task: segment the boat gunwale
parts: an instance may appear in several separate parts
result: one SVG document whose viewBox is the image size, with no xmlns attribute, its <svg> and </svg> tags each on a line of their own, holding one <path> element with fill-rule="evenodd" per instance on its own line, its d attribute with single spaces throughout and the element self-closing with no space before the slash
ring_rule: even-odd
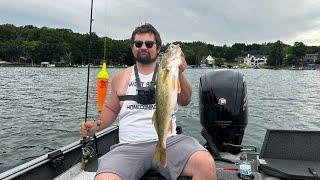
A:
<svg viewBox="0 0 320 180">
<path fill-rule="evenodd" d="M 1 173 L 0 174 L 0 180 L 11 179 L 18 177 L 23 174 L 42 165 L 51 161 L 50 157 L 49 159 L 49 154 L 59 150 L 63 153 L 61 154 L 66 154 L 76 149 L 81 147 L 81 140 L 76 141 L 56 150 L 43 155 L 36 158 L 25 163 L 19 165 L 15 167 Z M 118 129 L 118 125 L 111 125 L 111 126 L 101 131 L 96 133 L 96 137 L 98 138 L 110 133 Z"/>
</svg>

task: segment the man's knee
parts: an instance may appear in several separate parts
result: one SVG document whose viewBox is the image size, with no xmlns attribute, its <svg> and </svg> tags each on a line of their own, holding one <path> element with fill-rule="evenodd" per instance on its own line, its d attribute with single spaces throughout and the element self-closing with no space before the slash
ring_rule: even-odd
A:
<svg viewBox="0 0 320 180">
<path fill-rule="evenodd" d="M 200 151 L 195 153 L 194 152 L 196 164 L 195 173 L 198 177 L 202 177 L 205 179 L 209 178 L 210 179 L 216 179 L 216 168 L 214 160 L 212 156 L 209 152 L 205 151 Z"/>
<path fill-rule="evenodd" d="M 184 170 L 183 171 L 182 175 L 192 176 L 193 177 L 200 177 L 200 179 L 203 179 L 205 177 L 209 178 L 216 179 L 216 168 L 214 160 L 209 152 L 205 151 L 199 151 L 192 154 L 187 163 Z"/>
<path fill-rule="evenodd" d="M 94 180 L 122 180 L 122 178 L 116 174 L 112 173 L 101 173 L 97 175 Z"/>
<path fill-rule="evenodd" d="M 194 156 L 194 160 L 196 164 L 196 167 L 198 167 L 198 170 L 210 170 L 215 171 L 215 164 L 214 160 L 212 156 L 209 152 L 205 151 L 199 151 L 193 154 Z"/>
</svg>

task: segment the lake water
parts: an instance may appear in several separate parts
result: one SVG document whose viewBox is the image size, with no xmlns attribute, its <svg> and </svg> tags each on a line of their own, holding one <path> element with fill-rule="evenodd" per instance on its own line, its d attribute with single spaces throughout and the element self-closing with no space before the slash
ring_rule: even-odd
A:
<svg viewBox="0 0 320 180">
<path fill-rule="evenodd" d="M 87 68 L 42 68 L 0 67 L 0 172 L 66 145 L 80 139 L 79 132 L 79 123 L 84 120 L 85 108 Z M 239 71 L 244 74 L 247 83 L 249 103 L 249 121 L 242 144 L 255 145 L 260 149 L 267 128 L 284 129 L 320 130 L 320 71 L 300 71 L 253 69 L 240 69 Z M 196 137 L 201 142 L 205 142 L 200 134 L 202 128 L 200 124 L 198 106 L 198 96 L 199 78 L 205 73 L 213 69 L 187 69 L 186 74 L 192 85 L 193 90 L 192 101 L 189 106 L 179 108 L 177 115 L 178 119 L 177 123 L 182 126 L 184 133 Z M 99 70 L 92 68 L 90 73 L 89 116 L 93 117 L 97 115 L 95 92 L 95 78 Z M 111 76 L 121 69 L 108 69 Z"/>
</svg>

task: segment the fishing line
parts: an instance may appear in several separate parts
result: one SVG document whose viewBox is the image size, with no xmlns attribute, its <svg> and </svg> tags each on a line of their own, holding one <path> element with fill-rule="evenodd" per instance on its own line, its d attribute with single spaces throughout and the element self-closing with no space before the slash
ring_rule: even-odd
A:
<svg viewBox="0 0 320 180">
<path fill-rule="evenodd" d="M 87 122 L 88 108 L 89 89 L 90 68 L 91 52 L 91 44 L 92 26 L 92 18 L 93 4 L 93 0 L 91 0 L 91 5 L 90 22 L 89 40 L 89 48 L 88 63 L 87 80 L 86 97 L 85 117 L 85 123 Z M 91 153 L 88 153 L 88 148 L 86 147 L 90 144 L 91 140 L 90 137 L 83 137 L 82 142 L 81 140 L 82 148 L 81 169 L 83 169 L 84 170 L 86 162 L 88 161 L 88 159 L 91 155 Z"/>
<path fill-rule="evenodd" d="M 87 122 L 88 106 L 88 102 L 89 90 L 90 72 L 90 68 L 91 52 L 91 43 L 92 27 L 92 21 L 93 5 L 93 0 L 91 0 L 91 6 L 90 21 L 89 38 L 89 51 L 88 64 L 87 79 L 87 83 L 86 100 L 85 117 L 85 123 Z"/>
<path fill-rule="evenodd" d="M 104 56 L 103 60 L 106 61 L 106 45 L 107 31 L 107 21 L 106 19 L 105 27 L 105 31 L 104 46 Z M 106 16 L 107 14 L 107 1 L 105 1 L 105 12 L 104 10 L 105 14 L 105 17 L 108 17 Z"/>
</svg>

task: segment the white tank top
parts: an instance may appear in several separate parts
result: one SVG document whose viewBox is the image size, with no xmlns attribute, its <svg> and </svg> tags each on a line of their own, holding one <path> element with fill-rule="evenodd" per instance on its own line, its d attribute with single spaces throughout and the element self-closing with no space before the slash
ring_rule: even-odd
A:
<svg viewBox="0 0 320 180">
<path fill-rule="evenodd" d="M 123 102 L 121 109 L 119 113 L 119 138 L 120 144 L 125 143 L 131 143 L 131 144 L 148 142 L 157 141 L 158 137 L 156 131 L 152 122 L 152 117 L 155 110 L 156 104 L 144 105 L 140 104 L 135 101 L 127 100 Z M 127 89 L 126 95 L 137 95 L 134 68 L 132 68 L 132 74 L 131 72 L 130 82 Z M 152 81 L 153 73 L 146 75 L 139 73 L 140 83 L 141 81 L 141 87 L 145 87 L 149 86 L 150 82 Z M 169 132 L 168 136 L 176 135 L 176 118 L 175 113 L 178 107 L 177 105 L 175 111 L 172 117 L 173 129 L 173 133 Z"/>
</svg>

